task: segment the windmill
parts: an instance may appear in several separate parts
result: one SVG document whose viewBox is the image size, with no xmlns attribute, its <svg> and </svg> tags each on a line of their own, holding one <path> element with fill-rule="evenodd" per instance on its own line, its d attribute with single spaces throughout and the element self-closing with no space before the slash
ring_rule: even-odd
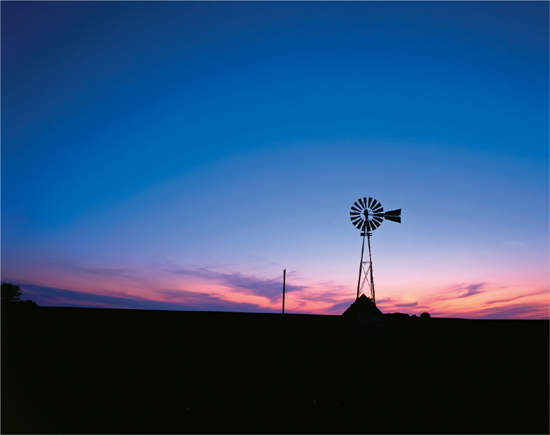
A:
<svg viewBox="0 0 550 435">
<path fill-rule="evenodd" d="M 377 200 L 369 197 L 370 198 L 361 198 L 352 205 L 350 213 L 350 218 L 353 225 L 362 231 L 361 234 L 363 238 L 357 290 L 357 300 L 366 281 L 369 285 L 371 295 L 370 299 L 375 303 L 375 296 L 371 253 L 370 238 L 374 230 L 379 227 L 384 219 L 396 222 L 401 224 L 401 209 L 384 212 L 383 208 Z M 369 254 L 369 261 L 363 262 L 363 258 L 365 242 L 365 236 L 367 237 Z M 361 278 L 362 270 L 364 273 L 364 278 L 361 284 Z M 368 264 L 368 269 L 364 270 L 365 264 Z"/>
</svg>

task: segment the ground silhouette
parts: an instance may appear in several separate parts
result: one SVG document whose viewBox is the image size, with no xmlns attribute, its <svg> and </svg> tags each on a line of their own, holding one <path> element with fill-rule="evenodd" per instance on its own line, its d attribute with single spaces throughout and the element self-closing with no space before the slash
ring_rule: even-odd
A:
<svg viewBox="0 0 550 435">
<path fill-rule="evenodd" d="M 348 316 L 160 311 L 40 307 L 25 312 L 23 324 L 12 315 L 2 316 L 2 433 L 427 433 L 549 433 L 548 321 L 461 320 L 384 315 L 357 322 Z"/>
</svg>

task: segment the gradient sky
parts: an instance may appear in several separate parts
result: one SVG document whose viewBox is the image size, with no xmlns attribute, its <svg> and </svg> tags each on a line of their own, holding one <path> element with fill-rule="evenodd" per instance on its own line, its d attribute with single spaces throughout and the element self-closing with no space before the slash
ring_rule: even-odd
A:
<svg viewBox="0 0 550 435">
<path fill-rule="evenodd" d="M 386 220 L 371 237 L 377 304 L 382 311 L 469 318 L 549 318 L 549 2 L 13 2 L 1 1 L 2 281 L 21 285 L 25 297 L 43 305 L 188 310 L 280 312 L 283 269 L 287 269 L 286 312 L 340 315 L 355 299 L 361 244 L 360 232 L 349 221 L 349 208 L 359 197 L 374 197 L 388 210 L 402 208 L 402 225 Z"/>
</svg>

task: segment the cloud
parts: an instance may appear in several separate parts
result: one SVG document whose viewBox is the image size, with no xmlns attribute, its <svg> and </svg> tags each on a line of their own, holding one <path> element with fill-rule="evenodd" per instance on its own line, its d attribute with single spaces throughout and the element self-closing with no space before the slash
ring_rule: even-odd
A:
<svg viewBox="0 0 550 435">
<path fill-rule="evenodd" d="M 411 303 L 395 304 L 396 307 L 416 307 L 418 306 L 418 302 L 413 302 Z"/>
<path fill-rule="evenodd" d="M 247 293 L 268 298 L 272 302 L 280 298 L 282 293 L 282 278 L 276 278 L 271 279 L 250 275 L 246 275 L 239 272 L 229 273 L 216 272 L 207 267 L 192 269 L 175 267 L 171 267 L 163 270 L 173 274 L 193 276 L 203 278 L 210 281 L 214 281 L 241 293 Z M 294 292 L 308 289 L 311 287 L 290 284 L 286 284 L 285 288 L 285 292 Z"/>
<path fill-rule="evenodd" d="M 73 290 L 29 284 L 20 284 L 24 296 L 29 296 L 28 298 L 36 301 L 38 305 L 53 306 L 81 306 L 85 304 L 90 307 L 103 307 L 107 306 L 115 308 L 161 309 L 185 309 L 194 310 L 194 307 L 185 307 L 180 305 L 174 306 L 163 302 L 155 301 L 139 297 L 128 298 L 117 296 L 101 295 Z M 64 301 L 75 301 L 73 303 Z"/>
<path fill-rule="evenodd" d="M 271 312 L 274 310 L 263 308 L 256 304 L 248 303 L 233 302 L 225 299 L 219 295 L 214 293 L 194 292 L 176 289 L 161 289 L 159 290 L 155 290 L 154 292 L 163 296 L 171 303 L 184 304 L 188 304 L 192 305 L 194 310 L 224 311 Z"/>
<path fill-rule="evenodd" d="M 461 290 L 467 290 L 462 294 L 455 297 L 457 298 L 464 298 L 469 297 L 485 292 L 485 290 L 480 290 L 486 286 L 486 283 L 482 282 L 482 283 L 471 284 L 471 285 L 464 287 L 461 288 Z"/>
<path fill-rule="evenodd" d="M 112 279 L 115 278 L 122 278 L 132 280 L 135 282 L 141 282 L 142 278 L 137 270 L 129 268 L 90 267 L 77 265 L 72 262 L 66 261 L 51 261 L 50 263 L 53 267 L 62 269 L 64 273 L 75 274 L 80 277 L 84 276 L 85 279 L 108 278 Z"/>
<path fill-rule="evenodd" d="M 127 297 L 100 295 L 67 289 L 27 284 L 19 284 L 23 292 L 23 299 L 32 299 L 40 306 L 59 306 L 76 307 L 85 306 L 95 308 L 121 308 L 163 310 L 183 310 L 194 311 L 198 310 L 223 311 L 249 311 L 258 312 L 262 309 L 255 304 L 237 303 L 225 300 L 215 294 L 195 293 L 182 290 L 162 290 L 156 292 L 173 297 L 168 301 L 159 301 L 136 296 L 131 298 Z"/>
<path fill-rule="evenodd" d="M 489 305 L 499 303 L 504 303 L 519 299 L 542 294 L 546 294 L 548 295 L 550 294 L 548 289 L 539 289 L 539 290 L 532 292 L 524 294 L 521 294 L 504 299 L 497 299 L 485 302 L 485 304 Z"/>
<path fill-rule="evenodd" d="M 347 301 L 343 302 L 335 303 L 328 311 L 332 313 L 341 314 L 349 308 L 349 306 L 354 302 L 352 301 Z"/>
<path fill-rule="evenodd" d="M 128 268 L 112 268 L 90 267 L 83 267 L 73 266 L 64 265 L 64 267 L 78 274 L 85 275 L 86 279 L 103 278 L 111 279 L 122 278 L 134 281 L 135 282 L 143 282 L 143 278 L 138 271 Z"/>
<path fill-rule="evenodd" d="M 84 268 L 81 267 L 73 269 L 87 274 L 105 277 L 110 277 L 121 276 L 127 278 L 136 279 L 132 275 L 136 272 L 130 269 L 118 268 L 120 269 L 100 268 Z"/>
<path fill-rule="evenodd" d="M 479 282 L 481 283 L 476 283 L 465 286 L 462 284 L 450 286 L 443 294 L 432 297 L 430 301 L 439 301 L 459 299 L 466 298 L 480 294 L 486 292 L 486 290 L 481 290 L 487 287 L 487 282 Z"/>
<path fill-rule="evenodd" d="M 530 303 L 512 304 L 498 307 L 489 307 L 474 311 L 468 314 L 474 317 L 486 319 L 508 319 L 519 318 L 526 319 L 524 318 L 539 319 L 549 319 L 550 316 L 548 303 L 540 302 Z"/>
<path fill-rule="evenodd" d="M 355 291 L 351 290 L 351 292 L 349 286 L 336 284 L 332 281 L 316 283 L 314 287 L 309 286 L 302 289 L 310 290 L 307 296 L 314 298 L 318 302 L 334 303 L 336 301 L 341 301 L 343 294 L 350 305 L 355 299 Z"/>
</svg>

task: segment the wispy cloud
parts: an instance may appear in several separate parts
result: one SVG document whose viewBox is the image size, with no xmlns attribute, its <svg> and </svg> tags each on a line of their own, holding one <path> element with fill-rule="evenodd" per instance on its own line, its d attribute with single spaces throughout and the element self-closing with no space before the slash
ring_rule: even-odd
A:
<svg viewBox="0 0 550 435">
<path fill-rule="evenodd" d="M 413 302 L 411 303 L 395 304 L 396 307 L 400 307 L 401 308 L 405 307 L 407 308 L 412 307 L 416 307 L 418 306 L 418 302 Z"/>
<path fill-rule="evenodd" d="M 153 292 L 163 296 L 167 302 L 174 304 L 180 304 L 192 306 L 197 310 L 222 311 L 252 311 L 256 312 L 271 311 L 273 310 L 263 308 L 256 304 L 250 303 L 233 302 L 216 293 L 195 292 L 177 289 L 158 289 Z"/>
<path fill-rule="evenodd" d="M 103 307 L 107 306 L 115 308 L 130 308 L 153 309 L 188 309 L 192 310 L 195 308 L 189 307 L 169 307 L 170 304 L 151 300 L 137 296 L 131 298 L 84 292 L 69 289 L 27 284 L 20 284 L 24 297 L 34 300 L 40 305 L 49 306 L 80 306 L 85 305 L 91 307 Z"/>
<path fill-rule="evenodd" d="M 441 293 L 430 298 L 431 301 L 440 301 L 449 300 L 462 299 L 474 296 L 483 293 L 487 291 L 488 284 L 485 282 L 480 282 L 467 285 L 461 284 L 449 286 L 448 288 Z"/>
<path fill-rule="evenodd" d="M 117 279 L 119 278 L 131 280 L 135 282 L 140 282 L 143 280 L 142 271 L 138 269 L 130 268 L 102 267 L 84 266 L 73 261 L 61 260 L 46 260 L 47 266 L 51 269 L 60 269 L 64 275 L 69 275 L 95 281 L 103 279 Z"/>
<path fill-rule="evenodd" d="M 315 283 L 317 284 L 303 288 L 308 290 L 307 292 L 308 296 L 319 302 L 333 303 L 340 302 L 344 296 L 348 304 L 354 301 L 355 296 L 355 292 L 347 286 L 337 284 L 331 281 L 327 282 Z"/>
<path fill-rule="evenodd" d="M 137 296 L 127 297 L 101 295 L 74 290 L 27 284 L 19 284 L 23 292 L 23 299 L 31 299 L 43 306 L 60 306 L 75 307 L 84 306 L 96 308 L 121 308 L 171 310 L 186 310 L 193 311 L 197 310 L 222 311 L 251 311 L 258 312 L 262 310 L 258 305 L 228 301 L 215 294 L 189 292 L 182 290 L 161 290 L 157 292 L 169 297 L 167 301 L 160 301 Z"/>
<path fill-rule="evenodd" d="M 102 268 L 80 267 L 76 267 L 72 270 L 86 274 L 97 276 L 110 278 L 117 277 L 122 277 L 132 279 L 138 279 L 135 275 L 135 271 L 131 269 L 119 268 Z"/>
<path fill-rule="evenodd" d="M 473 296 L 484 292 L 483 288 L 486 287 L 486 283 L 482 281 L 482 283 L 471 284 L 460 289 L 464 291 L 462 294 L 455 296 L 457 298 L 465 298 Z"/>
<path fill-rule="evenodd" d="M 549 308 L 548 303 L 540 302 L 536 302 L 532 303 L 510 304 L 502 306 L 493 306 L 484 308 L 477 310 L 472 310 L 469 314 L 473 317 L 488 319 L 511 319 L 516 318 L 549 319 Z"/>
<path fill-rule="evenodd" d="M 337 314 L 341 314 L 353 303 L 353 299 L 352 301 L 339 302 L 334 304 L 331 308 L 328 309 L 329 313 L 339 315 Z"/>
<path fill-rule="evenodd" d="M 224 273 L 215 271 L 208 267 L 204 267 L 195 269 L 176 267 L 162 269 L 165 271 L 174 274 L 192 276 L 203 278 L 209 281 L 213 281 L 217 283 L 230 288 L 241 293 L 250 294 L 264 297 L 273 302 L 281 297 L 282 289 L 282 282 L 281 278 L 265 278 L 252 275 L 246 275 L 239 272 Z M 305 290 L 310 286 L 305 286 L 290 284 L 285 285 L 285 292 L 293 292 Z"/>
<path fill-rule="evenodd" d="M 541 289 L 536 291 L 528 293 L 523 294 L 519 294 L 511 297 L 502 299 L 498 299 L 487 301 L 484 303 L 487 305 L 502 303 L 506 303 L 512 301 L 525 298 L 542 294 L 550 295 L 550 293 L 548 289 Z"/>
</svg>

